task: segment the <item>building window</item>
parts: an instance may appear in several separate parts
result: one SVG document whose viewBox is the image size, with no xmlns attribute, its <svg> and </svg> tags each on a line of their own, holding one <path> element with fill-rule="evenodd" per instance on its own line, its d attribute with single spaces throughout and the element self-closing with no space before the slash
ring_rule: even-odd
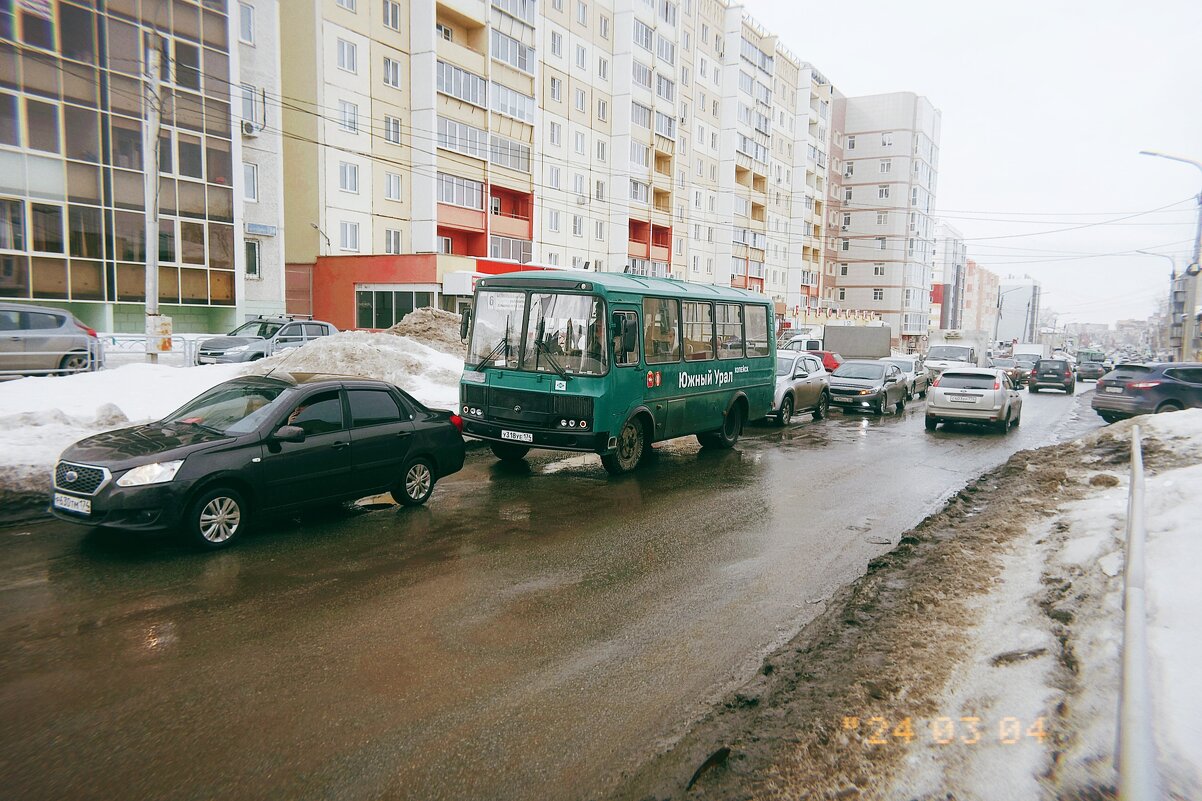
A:
<svg viewBox="0 0 1202 801">
<path fill-rule="evenodd" d="M 552 32 L 551 37 L 551 54 L 560 58 L 562 55 L 562 41 L 563 43 L 562 35 L 556 32 Z"/>
<path fill-rule="evenodd" d="M 885 199 L 889 198 L 890 194 L 890 187 L 887 185 L 879 185 L 878 188 L 878 199 Z"/>
<path fill-rule="evenodd" d="M 441 236 L 437 236 L 437 243 L 438 253 L 443 254 L 453 254 L 453 241 L 451 237 Z"/>
<path fill-rule="evenodd" d="M 847 231 L 850 227 L 851 223 L 851 213 L 844 213 L 842 216 L 842 229 Z"/>
<path fill-rule="evenodd" d="M 876 219 L 877 225 L 888 225 L 888 212 L 877 212 Z"/>
<path fill-rule="evenodd" d="M 892 146 L 893 142 L 893 132 L 883 132 L 881 136 L 881 145 L 886 147 Z"/>
<path fill-rule="evenodd" d="M 608 114 L 608 103 L 604 100 L 597 100 L 597 118 L 601 121 L 606 121 Z"/>
<path fill-rule="evenodd" d="M 581 155 L 584 155 L 586 151 L 586 139 L 583 132 L 578 131 L 574 133 L 575 152 Z"/>
<path fill-rule="evenodd" d="M 532 241 L 500 236 L 491 236 L 489 249 L 491 258 L 507 259 L 521 263 L 528 263 L 532 257 Z"/>
<path fill-rule="evenodd" d="M 490 160 L 494 164 L 527 173 L 531 172 L 531 149 L 524 144 L 494 134 L 491 139 Z"/>
<path fill-rule="evenodd" d="M 337 39 L 337 66 L 341 69 L 353 73 L 357 73 L 357 48 L 355 44 L 342 39 Z"/>
<path fill-rule="evenodd" d="M 879 170 L 881 174 L 887 174 L 891 172 L 891 159 L 882 159 L 880 162 Z"/>
<path fill-rule="evenodd" d="M 603 241 L 605 237 L 604 236 L 604 221 L 596 221 L 595 226 L 595 239 L 599 241 Z"/>
<path fill-rule="evenodd" d="M 560 189 L 560 168 L 557 166 L 548 166 L 547 183 L 550 188 L 556 189 Z"/>
<path fill-rule="evenodd" d="M 374 290 L 356 288 L 356 327 L 361 328 L 387 329 L 394 325 L 415 309 L 435 306 L 436 296 L 433 291 L 391 290 Z"/>
<path fill-rule="evenodd" d="M 443 40 L 450 42 L 454 42 L 454 34 L 452 28 L 440 23 L 436 23 L 436 35 Z"/>
<path fill-rule="evenodd" d="M 253 45 L 255 42 L 255 11 L 254 7 L 246 3 L 239 3 L 239 41 Z"/>
<path fill-rule="evenodd" d="M 576 7 L 576 20 L 578 24 L 587 27 L 588 23 L 588 10 L 587 3 L 578 0 Z"/>
<path fill-rule="evenodd" d="M 383 80 L 386 85 L 396 88 L 401 88 L 401 65 L 399 61 L 385 57 L 383 64 Z"/>
<path fill-rule="evenodd" d="M 837 299 L 841 301 L 846 300 L 846 288 L 838 288 L 837 293 Z"/>
<path fill-rule="evenodd" d="M 383 21 L 385 26 L 394 30 L 400 30 L 401 24 L 401 8 L 399 3 L 394 0 L 383 0 Z"/>
<path fill-rule="evenodd" d="M 384 138 L 387 142 L 400 145 L 401 141 L 401 121 L 398 117 L 384 116 Z"/>
<path fill-rule="evenodd" d="M 357 252 L 359 249 L 359 227 L 358 223 L 342 221 L 340 224 L 340 249 L 344 251 L 350 251 Z"/>
<path fill-rule="evenodd" d="M 483 184 L 477 181 L 443 173 L 438 173 L 437 182 L 437 202 L 479 210 L 483 210 Z"/>
<path fill-rule="evenodd" d="M 557 210 L 548 210 L 547 214 L 548 226 L 549 230 L 553 232 L 560 232 L 560 212 Z"/>
<path fill-rule="evenodd" d="M 261 278 L 261 250 L 260 241 L 248 239 L 244 242 L 245 248 L 245 276 L 250 279 L 257 279 Z"/>
<path fill-rule="evenodd" d="M 532 73 L 535 60 L 535 50 L 494 28 L 492 32 L 492 57 L 527 73 Z"/>
<path fill-rule="evenodd" d="M 385 229 L 385 253 L 395 255 L 402 253 L 401 231 L 396 229 Z"/>
<path fill-rule="evenodd" d="M 850 240 L 847 238 L 842 238 L 840 241 L 840 249 L 843 251 L 848 251 L 850 248 Z"/>
<path fill-rule="evenodd" d="M 557 102 L 562 100 L 562 80 L 555 77 L 551 77 L 550 84 L 550 92 L 552 100 L 557 101 Z"/>
<path fill-rule="evenodd" d="M 882 263 L 874 263 L 873 268 L 873 276 L 885 276 L 885 265 Z"/>
<path fill-rule="evenodd" d="M 575 237 L 583 237 L 583 218 L 579 215 L 573 215 L 572 232 Z"/>
<path fill-rule="evenodd" d="M 843 174 L 845 178 L 853 177 L 854 173 L 854 162 L 848 161 L 844 165 L 844 170 Z"/>
<path fill-rule="evenodd" d="M 587 68 L 588 59 L 587 52 L 587 48 L 582 45 L 576 45 L 576 67 L 582 70 Z"/>
<path fill-rule="evenodd" d="M 634 201 L 645 204 L 649 202 L 649 185 L 631 178 L 630 183 L 630 198 Z"/>
<path fill-rule="evenodd" d="M 599 28 L 600 34 L 603 38 L 608 40 L 610 35 L 610 19 L 604 15 L 599 18 Z"/>
<path fill-rule="evenodd" d="M 846 141 L 845 148 L 848 150 L 855 150 L 856 138 L 853 134 L 846 137 Z"/>
<path fill-rule="evenodd" d="M 849 203 L 852 201 L 852 188 L 844 188 L 844 202 Z"/>
<path fill-rule="evenodd" d="M 883 288 L 873 288 L 873 301 L 880 301 L 884 299 L 884 293 Z"/>
<path fill-rule="evenodd" d="M 477 75 L 445 62 L 439 61 L 436 66 L 436 87 L 438 92 L 451 96 L 480 107 L 487 107 L 487 84 L 484 79 Z"/>
<path fill-rule="evenodd" d="M 390 172 L 385 174 L 385 198 L 389 200 L 401 201 L 401 178 L 400 174 Z"/>
<path fill-rule="evenodd" d="M 352 12 L 356 12 L 356 0 L 336 0 L 336 5 Z"/>
<path fill-rule="evenodd" d="M 562 128 L 561 124 L 554 122 L 550 122 L 549 133 L 550 145 L 558 147 L 561 143 Z"/>
<path fill-rule="evenodd" d="M 876 241 L 880 250 L 885 250 L 887 241 L 886 237 L 876 237 Z"/>
<path fill-rule="evenodd" d="M 346 162 L 339 162 L 339 187 L 341 191 L 353 193 L 358 193 L 359 189 L 359 169 L 358 165 Z"/>
<path fill-rule="evenodd" d="M 636 102 L 632 102 L 632 109 L 631 118 L 632 124 L 650 129 L 652 125 L 652 113 L 651 109 Z"/>
<path fill-rule="evenodd" d="M 258 189 L 258 178 L 257 165 L 249 163 L 243 163 L 243 169 L 244 173 L 243 186 L 244 199 L 249 202 L 257 202 L 259 198 Z"/>
<path fill-rule="evenodd" d="M 575 89 L 575 101 L 574 105 L 576 110 L 580 112 L 585 112 L 587 105 L 587 97 L 586 92 L 582 89 Z"/>
<path fill-rule="evenodd" d="M 849 263 L 840 263 L 839 268 L 839 272 L 840 276 L 847 276 L 849 269 Z"/>
<path fill-rule="evenodd" d="M 609 60 L 603 57 L 599 57 L 598 62 L 598 77 L 604 80 L 608 80 L 609 72 Z"/>
<path fill-rule="evenodd" d="M 598 162 L 605 163 L 607 160 L 607 145 L 605 141 L 597 141 L 597 153 L 596 157 Z"/>
<path fill-rule="evenodd" d="M 358 133 L 358 105 L 347 101 L 339 101 L 340 124 L 340 128 L 344 131 L 352 133 Z"/>
<path fill-rule="evenodd" d="M 636 84 L 645 88 L 650 89 L 652 85 L 652 70 L 647 66 L 635 60 L 632 64 L 632 73 L 633 79 Z"/>
<path fill-rule="evenodd" d="M 484 130 L 440 116 L 437 121 L 437 130 L 438 134 L 437 147 L 450 150 L 484 160 L 487 156 L 488 142 L 488 135 Z"/>
<path fill-rule="evenodd" d="M 521 93 L 493 81 L 492 85 L 492 111 L 506 115 L 527 123 L 533 123 L 535 111 L 534 98 Z"/>
<path fill-rule="evenodd" d="M 605 199 L 605 182 L 600 180 L 595 181 L 595 191 L 594 193 L 595 199 L 602 201 Z"/>
<path fill-rule="evenodd" d="M 649 53 L 653 51 L 653 46 L 654 36 L 652 28 L 648 26 L 640 20 L 635 19 L 633 37 L 634 43 L 644 49 Z"/>
</svg>

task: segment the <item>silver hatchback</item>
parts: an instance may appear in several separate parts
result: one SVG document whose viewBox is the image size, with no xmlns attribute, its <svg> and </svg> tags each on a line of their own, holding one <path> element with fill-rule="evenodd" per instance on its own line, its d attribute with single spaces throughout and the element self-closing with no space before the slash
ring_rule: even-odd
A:
<svg viewBox="0 0 1202 801">
<path fill-rule="evenodd" d="M 934 431 L 939 423 L 963 422 L 987 425 L 1004 434 L 1013 426 L 1020 425 L 1022 409 L 1022 396 L 1017 390 L 1004 370 L 991 368 L 951 368 L 943 372 L 933 383 L 928 394 L 925 424 L 927 430 Z"/>
<path fill-rule="evenodd" d="M 0 303 L 0 375 L 51 375 L 76 373 L 95 369 L 99 366 L 100 351 L 97 333 L 79 321 L 67 310 L 23 304 Z"/>
</svg>

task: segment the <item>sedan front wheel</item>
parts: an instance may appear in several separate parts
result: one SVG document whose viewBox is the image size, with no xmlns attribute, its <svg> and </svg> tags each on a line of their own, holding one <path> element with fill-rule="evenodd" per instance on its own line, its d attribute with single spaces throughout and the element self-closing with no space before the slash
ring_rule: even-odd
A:
<svg viewBox="0 0 1202 801">
<path fill-rule="evenodd" d="M 215 549 L 227 547 L 245 531 L 249 521 L 249 508 L 243 497 L 237 490 L 222 487 L 212 489 L 200 495 L 190 506 L 186 522 L 188 533 L 195 544 L 205 549 Z"/>
</svg>

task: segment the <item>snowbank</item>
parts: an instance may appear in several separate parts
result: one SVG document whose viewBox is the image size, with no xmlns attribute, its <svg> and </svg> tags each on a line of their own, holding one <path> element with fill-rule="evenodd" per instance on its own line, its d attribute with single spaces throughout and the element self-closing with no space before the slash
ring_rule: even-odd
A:
<svg viewBox="0 0 1202 801">
<path fill-rule="evenodd" d="M 43 495 L 50 490 L 52 468 L 62 450 L 75 441 L 97 432 L 161 418 L 215 384 L 248 372 L 263 374 L 276 367 L 291 372 L 316 372 L 363 376 L 393 382 L 430 407 L 455 408 L 463 359 L 397 333 L 342 332 L 281 355 L 250 364 L 210 365 L 188 368 L 140 364 L 62 377 L 31 377 L 0 383 L 0 505 L 14 503 L 27 496 Z M 429 341 L 444 344 L 453 328 L 453 344 L 458 344 L 458 317 L 445 312 L 418 316 L 411 328 Z"/>
<path fill-rule="evenodd" d="M 386 332 L 407 337 L 439 351 L 457 356 L 462 360 L 466 355 L 466 345 L 460 338 L 460 315 L 452 312 L 426 307 L 407 314 L 403 319 Z"/>
</svg>

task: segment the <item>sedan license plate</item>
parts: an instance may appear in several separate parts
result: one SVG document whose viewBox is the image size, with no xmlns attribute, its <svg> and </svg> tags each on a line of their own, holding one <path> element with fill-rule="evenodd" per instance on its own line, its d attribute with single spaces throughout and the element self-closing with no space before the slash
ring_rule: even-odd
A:
<svg viewBox="0 0 1202 801">
<path fill-rule="evenodd" d="M 526 432 L 518 432 L 506 430 L 501 430 L 501 438 L 505 440 L 510 440 L 524 442 L 533 442 L 533 434 Z"/>
<path fill-rule="evenodd" d="M 56 508 L 62 509 L 83 514 L 91 514 L 91 501 L 88 499 L 78 498 L 60 493 L 54 493 L 53 504 Z"/>
<path fill-rule="evenodd" d="M 214 357 L 204 356 L 199 356 L 197 360 L 199 364 L 207 364 L 216 363 L 216 359 Z"/>
<path fill-rule="evenodd" d="M 1122 387 L 1106 387 L 1104 391 L 1111 393 L 1116 393 L 1120 394 L 1124 391 Z"/>
<path fill-rule="evenodd" d="M 831 396 L 830 401 L 836 403 L 848 403 L 853 402 L 854 399 L 850 397 L 836 396 Z"/>
</svg>

